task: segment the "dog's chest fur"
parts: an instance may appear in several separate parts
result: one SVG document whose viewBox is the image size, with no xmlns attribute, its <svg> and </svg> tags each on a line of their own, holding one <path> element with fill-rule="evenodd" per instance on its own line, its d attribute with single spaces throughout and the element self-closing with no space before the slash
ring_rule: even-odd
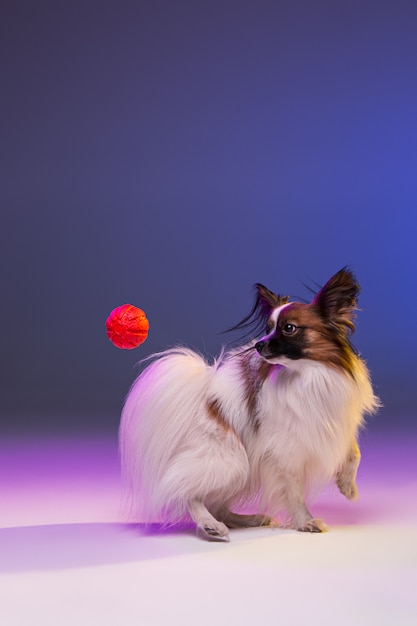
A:
<svg viewBox="0 0 417 626">
<path fill-rule="evenodd" d="M 225 419 L 232 427 L 243 443 L 252 466 L 260 464 L 264 458 L 273 456 L 278 464 L 286 469 L 292 469 L 297 472 L 308 466 L 309 473 L 317 474 L 317 478 L 325 479 L 334 474 L 345 455 L 361 421 L 360 385 L 347 375 L 320 363 L 305 360 L 298 363 L 296 370 L 274 365 L 265 366 L 255 355 L 240 361 L 233 358 L 225 362 L 214 375 L 211 386 L 211 394 L 217 398 Z"/>
</svg>

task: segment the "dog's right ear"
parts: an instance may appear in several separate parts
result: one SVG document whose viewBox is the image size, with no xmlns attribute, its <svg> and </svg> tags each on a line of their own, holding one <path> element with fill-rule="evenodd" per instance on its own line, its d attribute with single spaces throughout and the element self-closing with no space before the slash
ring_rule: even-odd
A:
<svg viewBox="0 0 417 626">
<path fill-rule="evenodd" d="M 260 283 L 256 283 L 254 287 L 256 295 L 255 303 L 249 314 L 239 323 L 228 330 L 231 331 L 243 329 L 249 329 L 245 337 L 251 336 L 256 337 L 260 332 L 264 333 L 272 310 L 289 302 L 289 296 L 284 296 L 274 293 Z"/>
<path fill-rule="evenodd" d="M 323 288 L 318 292 L 313 300 L 313 304 L 324 318 L 333 324 L 353 332 L 355 329 L 354 321 L 358 298 L 360 291 L 360 287 L 355 275 L 349 268 L 344 267 L 327 281 Z"/>
</svg>

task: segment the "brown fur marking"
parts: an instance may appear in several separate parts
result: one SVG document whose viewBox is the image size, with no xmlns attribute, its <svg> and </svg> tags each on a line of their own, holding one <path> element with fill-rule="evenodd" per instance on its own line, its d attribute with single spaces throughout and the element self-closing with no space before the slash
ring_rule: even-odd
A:
<svg viewBox="0 0 417 626">
<path fill-rule="evenodd" d="M 265 361 L 261 361 L 257 371 L 252 367 L 250 357 L 245 355 L 241 361 L 243 376 L 246 383 L 245 390 L 246 388 L 245 398 L 248 411 L 249 420 L 255 433 L 259 430 L 260 424 L 259 418 L 257 412 L 257 400 L 259 391 L 263 383 L 267 377 L 272 365 Z"/>
<path fill-rule="evenodd" d="M 355 355 L 349 343 L 347 334 L 335 325 L 328 324 L 318 316 L 313 304 L 293 303 L 284 310 L 279 318 L 279 326 L 283 326 L 286 323 L 292 323 L 301 328 L 304 328 L 305 336 L 305 353 L 307 358 L 324 363 L 331 366 L 348 371 L 352 376 L 354 371 L 354 365 Z"/>
<path fill-rule="evenodd" d="M 221 405 L 218 399 L 215 398 L 207 402 L 207 410 L 209 418 L 216 422 L 217 425 L 226 433 L 236 433 L 232 427 L 226 420 L 221 409 Z"/>
</svg>

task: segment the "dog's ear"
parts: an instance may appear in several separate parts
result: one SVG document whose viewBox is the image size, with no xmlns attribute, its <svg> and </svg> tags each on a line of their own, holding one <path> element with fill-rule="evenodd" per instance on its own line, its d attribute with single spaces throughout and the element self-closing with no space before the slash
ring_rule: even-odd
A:
<svg viewBox="0 0 417 626">
<path fill-rule="evenodd" d="M 333 324 L 341 325 L 353 332 L 355 328 L 354 322 L 360 288 L 355 275 L 351 270 L 345 267 L 343 268 L 332 277 L 328 281 L 315 297 L 312 303 L 318 310 L 321 316 Z"/>
<path fill-rule="evenodd" d="M 275 294 L 263 285 L 259 283 L 255 283 L 255 287 L 257 294 L 257 299 L 255 303 L 254 310 L 261 308 L 262 312 L 268 317 L 273 309 L 286 304 L 289 300 L 289 296 L 283 296 L 279 294 Z"/>
<path fill-rule="evenodd" d="M 260 283 L 256 283 L 254 287 L 256 296 L 254 304 L 250 312 L 241 322 L 229 329 L 231 331 L 243 329 L 248 329 L 248 333 L 245 337 L 251 335 L 252 337 L 257 335 L 261 332 L 265 332 L 267 321 L 273 309 L 287 303 L 290 296 L 283 296 L 272 292 Z"/>
</svg>

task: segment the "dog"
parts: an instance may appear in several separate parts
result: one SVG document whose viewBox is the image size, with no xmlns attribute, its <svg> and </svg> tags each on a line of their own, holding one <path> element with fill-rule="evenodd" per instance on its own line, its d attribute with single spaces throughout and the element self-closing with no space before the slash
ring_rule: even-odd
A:
<svg viewBox="0 0 417 626">
<path fill-rule="evenodd" d="M 380 402 L 373 392 L 368 369 L 350 342 L 360 288 L 355 276 L 349 268 L 343 268 L 328 280 L 309 303 L 298 302 L 274 293 L 261 284 L 256 284 L 256 301 L 250 313 L 234 329 L 261 326 L 264 334 L 237 348 L 225 350 L 212 365 L 201 356 L 188 348 L 174 348 L 152 356 L 151 361 L 133 384 L 125 401 L 120 424 L 120 451 L 123 474 L 128 481 L 134 514 L 143 522 L 170 525 L 192 520 L 203 538 L 228 542 L 230 528 L 275 525 L 277 515 L 284 515 L 285 526 L 299 531 L 321 532 L 327 529 L 323 521 L 313 517 L 306 505 L 306 497 L 333 480 L 342 494 L 351 501 L 357 498 L 356 475 L 361 456 L 357 440 L 365 415 L 375 412 Z"/>
</svg>

